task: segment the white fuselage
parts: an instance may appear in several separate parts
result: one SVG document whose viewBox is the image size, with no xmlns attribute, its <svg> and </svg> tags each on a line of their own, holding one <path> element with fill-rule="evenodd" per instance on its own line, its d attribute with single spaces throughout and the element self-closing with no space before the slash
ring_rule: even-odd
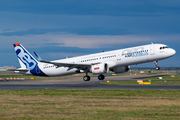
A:
<svg viewBox="0 0 180 120">
<path fill-rule="evenodd" d="M 166 45 L 162 44 L 150 44 L 148 45 L 140 46 L 129 48 L 116 50 L 87 55 L 76 57 L 58 60 L 53 61 L 55 62 L 72 63 L 82 64 L 83 63 L 91 64 L 98 63 L 107 63 L 109 67 L 109 69 L 117 67 L 126 66 L 137 64 L 150 62 L 155 61 L 157 61 L 168 58 L 174 55 L 175 54 L 175 50 L 171 48 L 168 48 Z M 78 69 L 79 68 L 75 68 L 69 69 L 69 67 L 56 66 L 53 64 L 43 63 L 39 62 L 38 65 L 41 70 L 48 76 L 59 76 L 63 75 L 76 74 Z"/>
</svg>

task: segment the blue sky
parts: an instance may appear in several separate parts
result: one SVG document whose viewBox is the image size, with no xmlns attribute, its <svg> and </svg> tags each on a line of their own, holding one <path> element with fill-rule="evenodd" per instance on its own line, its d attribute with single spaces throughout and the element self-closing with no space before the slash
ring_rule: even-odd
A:
<svg viewBox="0 0 180 120">
<path fill-rule="evenodd" d="M 139 1 L 131 0 L 90 0 L 80 0 L 76 1 L 72 0 L 33 0 L 29 1 L 23 0 L 6 0 L 4 1 L 0 1 L 0 42 L 1 40 L 0 49 L 0 66 L 13 66 L 20 67 L 12 45 L 9 44 L 20 42 L 31 54 L 35 51 L 44 59 L 49 60 L 54 60 L 64 58 L 67 56 L 70 57 L 105 51 L 118 49 L 153 43 L 161 43 L 166 44 L 176 50 L 176 55 L 171 58 L 165 60 L 159 61 L 159 66 L 166 67 L 173 67 L 180 66 L 180 55 L 179 51 L 180 39 L 180 0 L 137 0 Z M 137 67 L 154 67 L 154 63 L 143 64 L 137 65 Z"/>
</svg>

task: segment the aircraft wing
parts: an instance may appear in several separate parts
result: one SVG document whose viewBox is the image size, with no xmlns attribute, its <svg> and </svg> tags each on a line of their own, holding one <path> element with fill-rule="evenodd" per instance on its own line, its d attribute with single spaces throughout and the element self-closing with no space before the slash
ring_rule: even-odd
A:
<svg viewBox="0 0 180 120">
<path fill-rule="evenodd" d="M 68 71 L 69 70 L 75 68 L 81 69 L 82 70 L 86 70 L 92 66 L 90 65 L 98 64 L 100 63 L 92 63 L 94 64 L 88 63 L 67 63 L 63 62 L 51 61 L 46 61 L 41 58 L 38 54 L 34 52 L 34 53 L 39 61 L 42 62 L 56 65 L 57 66 L 69 67 Z"/>
<path fill-rule="evenodd" d="M 75 63 L 65 63 L 61 62 L 51 61 L 39 60 L 41 62 L 52 64 L 59 66 L 69 67 L 74 66 L 84 67 L 91 66 L 91 64 L 87 64 Z"/>
</svg>

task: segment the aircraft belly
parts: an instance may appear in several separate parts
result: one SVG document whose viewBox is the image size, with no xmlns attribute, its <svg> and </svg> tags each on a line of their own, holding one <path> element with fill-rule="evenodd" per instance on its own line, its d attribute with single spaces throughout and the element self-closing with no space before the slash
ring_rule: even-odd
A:
<svg viewBox="0 0 180 120">
<path fill-rule="evenodd" d="M 68 68 L 60 67 L 62 68 L 59 68 L 55 69 L 57 68 L 46 70 L 44 70 L 45 74 L 49 76 L 60 76 L 72 74 L 75 74 L 77 69 L 74 69 L 68 70 Z"/>
</svg>

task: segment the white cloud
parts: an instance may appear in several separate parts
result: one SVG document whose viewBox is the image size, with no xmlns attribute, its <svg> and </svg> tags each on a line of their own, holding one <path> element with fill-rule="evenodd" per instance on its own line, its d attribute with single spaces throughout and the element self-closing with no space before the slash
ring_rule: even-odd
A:
<svg viewBox="0 0 180 120">
<path fill-rule="evenodd" d="M 67 47 L 71 47 L 88 48 L 100 48 L 113 47 L 113 45 L 116 45 L 121 44 L 119 45 L 125 44 L 142 43 L 140 42 L 146 43 L 147 41 L 147 44 L 152 42 L 157 43 L 165 43 L 165 42 L 170 40 L 173 41 L 179 41 L 180 35 L 180 34 L 172 35 L 165 35 L 153 36 L 149 36 L 127 35 L 112 36 L 104 35 L 82 35 L 64 34 L 44 34 L 44 35 L 24 36 L 10 36 L 8 37 L 4 36 L 0 36 L 0 38 L 3 44 L 2 44 L 0 44 L 0 47 L 3 48 L 8 46 L 3 45 L 5 44 L 9 45 L 7 44 L 17 43 L 17 42 L 28 48 L 39 47 L 46 45 L 49 43 L 61 43 L 56 45 Z M 36 45 L 31 45 L 34 44 Z"/>
<path fill-rule="evenodd" d="M 143 37 L 130 36 L 132 35 L 126 36 L 116 36 L 100 35 L 74 35 L 70 34 L 68 35 L 54 36 L 49 43 L 55 42 L 56 43 L 63 43 L 65 44 L 60 46 L 72 47 L 87 48 L 102 48 L 111 46 L 116 44 L 127 44 L 129 43 L 145 41 L 147 39 Z"/>
</svg>

